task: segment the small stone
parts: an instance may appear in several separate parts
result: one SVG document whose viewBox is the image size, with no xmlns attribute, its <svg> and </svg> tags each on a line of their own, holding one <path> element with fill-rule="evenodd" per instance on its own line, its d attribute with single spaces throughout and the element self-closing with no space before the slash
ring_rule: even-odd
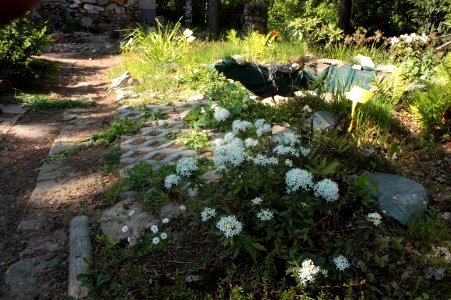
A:
<svg viewBox="0 0 451 300">
<path fill-rule="evenodd" d="M 91 28 L 94 23 L 92 19 L 89 17 L 82 17 L 80 20 L 80 25 L 85 28 Z"/>
<path fill-rule="evenodd" d="M 312 120 L 313 122 L 313 129 L 330 129 L 334 128 L 337 124 L 338 123 L 338 119 L 334 113 L 327 111 L 317 111 L 319 112 L 315 112 L 312 118 L 308 120 L 306 125 L 310 127 L 311 125 Z"/>
<path fill-rule="evenodd" d="M 354 58 L 357 62 L 359 64 L 363 67 L 367 67 L 373 69 L 375 68 L 375 64 L 374 63 L 370 57 L 365 56 L 358 54 L 360 55 L 355 56 L 355 58 Z"/>
<path fill-rule="evenodd" d="M 90 10 L 94 10 L 99 12 L 101 11 L 105 11 L 105 8 L 103 7 L 98 6 L 90 4 L 85 4 L 84 6 L 84 10 L 85 9 L 89 12 Z"/>
<path fill-rule="evenodd" d="M 242 66 L 246 65 L 247 61 L 241 56 L 239 55 L 236 55 L 232 56 L 232 57 L 238 65 Z"/>
<path fill-rule="evenodd" d="M 109 4 L 109 0 L 97 0 L 97 5 L 101 6 L 105 6 L 105 5 Z"/>
</svg>

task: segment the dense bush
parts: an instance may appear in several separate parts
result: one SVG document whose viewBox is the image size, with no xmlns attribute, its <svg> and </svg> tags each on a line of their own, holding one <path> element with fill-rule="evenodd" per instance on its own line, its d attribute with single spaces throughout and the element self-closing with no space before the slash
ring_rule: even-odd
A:
<svg viewBox="0 0 451 300">
<path fill-rule="evenodd" d="M 47 27 L 36 28 L 27 18 L 22 18 L 14 21 L 0 30 L 0 64 L 2 67 L 0 70 L 0 77 L 21 81 L 23 82 L 30 79 L 40 77 L 38 69 L 38 59 L 32 56 L 38 55 L 43 51 L 45 46 L 51 40 L 46 34 Z"/>
</svg>

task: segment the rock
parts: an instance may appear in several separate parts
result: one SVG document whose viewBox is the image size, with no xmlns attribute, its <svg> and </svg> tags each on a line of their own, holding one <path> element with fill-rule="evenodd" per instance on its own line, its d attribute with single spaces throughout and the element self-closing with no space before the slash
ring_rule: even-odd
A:
<svg viewBox="0 0 451 300">
<path fill-rule="evenodd" d="M 376 72 L 380 72 L 391 73 L 395 71 L 396 67 L 395 65 L 380 65 L 376 68 Z"/>
<path fill-rule="evenodd" d="M 125 14 L 126 11 L 124 7 L 119 6 L 115 8 L 115 13 L 119 15 Z"/>
<path fill-rule="evenodd" d="M 89 12 L 91 10 L 100 11 L 98 12 L 102 11 L 105 11 L 105 9 L 106 8 L 95 5 L 89 4 L 85 4 L 84 6 L 84 10 L 85 9 Z"/>
<path fill-rule="evenodd" d="M 374 196 L 377 198 L 380 210 L 385 214 L 396 219 L 402 224 L 406 225 L 412 217 L 422 212 L 427 208 L 429 201 L 428 202 L 427 190 L 420 184 L 404 177 L 391 174 L 376 172 L 367 172 L 370 183 L 377 183 L 377 188 L 374 192 Z"/>
<path fill-rule="evenodd" d="M 113 11 L 117 8 L 117 4 L 113 3 L 112 3 L 108 5 L 107 5 L 105 9 L 107 12 L 112 11 Z"/>
<path fill-rule="evenodd" d="M 47 276 L 43 276 L 49 269 L 48 263 L 38 258 L 30 258 L 28 259 L 20 260 L 9 267 L 4 276 L 5 283 L 7 290 L 7 297 L 3 298 L 4 299 L 26 300 L 29 299 L 43 299 L 43 297 L 50 284 L 50 282 Z"/>
<path fill-rule="evenodd" d="M 35 237 L 30 239 L 26 244 L 26 248 L 20 254 L 22 257 L 27 256 L 36 256 L 42 254 L 50 253 L 54 253 L 63 247 L 67 240 L 67 236 L 64 230 L 60 229 L 55 231 L 50 235 L 45 237 Z"/>
<path fill-rule="evenodd" d="M 72 4 L 68 7 L 71 9 L 75 9 L 79 8 L 79 5 L 75 3 L 73 4 Z"/>
<path fill-rule="evenodd" d="M 334 113 L 327 111 L 319 111 L 314 113 L 313 117 L 311 119 L 307 120 L 307 126 L 311 126 L 311 122 L 313 121 L 313 129 L 331 129 L 335 127 L 338 123 L 338 119 Z"/>
<path fill-rule="evenodd" d="M 231 57 L 236 61 L 236 62 L 238 65 L 243 66 L 248 62 L 241 56 L 239 55 L 235 55 Z"/>
<path fill-rule="evenodd" d="M 96 4 L 97 2 L 97 0 L 82 0 L 82 3 Z"/>
<path fill-rule="evenodd" d="M 125 84 L 131 76 L 130 72 L 127 71 L 124 73 L 119 77 L 113 79 L 111 84 L 109 88 L 109 89 L 113 89 L 121 86 Z"/>
<path fill-rule="evenodd" d="M 113 0 L 113 1 L 122 6 L 124 5 L 125 1 L 126 0 Z"/>
<path fill-rule="evenodd" d="M 272 128 L 272 135 L 278 135 L 288 132 L 290 132 L 290 129 L 286 126 L 274 125 Z"/>
<path fill-rule="evenodd" d="M 80 21 L 81 26 L 85 28 L 92 28 L 93 26 L 93 20 L 89 17 L 85 16 L 81 18 Z"/>
<path fill-rule="evenodd" d="M 357 62 L 357 63 L 363 67 L 367 67 L 373 69 L 375 68 L 375 64 L 374 63 L 370 57 L 365 56 L 358 54 L 360 55 L 355 56 L 355 58 L 354 58 Z"/>
<path fill-rule="evenodd" d="M 105 5 L 109 4 L 109 0 L 97 0 L 97 5 L 101 6 L 105 6 Z"/>
<path fill-rule="evenodd" d="M 315 62 L 322 64 L 324 64 L 336 66 L 342 66 L 346 64 L 344 61 L 335 59 L 319 59 Z"/>
<path fill-rule="evenodd" d="M 117 241 L 128 238 L 134 230 L 141 231 L 150 226 L 148 225 L 154 223 L 154 217 L 144 211 L 144 210 L 140 204 L 136 202 L 130 202 L 130 200 L 123 200 L 110 209 L 105 210 L 99 219 L 100 225 L 103 232 L 106 235 Z M 128 229 L 123 231 L 125 225 Z"/>
<path fill-rule="evenodd" d="M 160 210 L 160 215 L 161 219 L 166 218 L 174 218 L 183 213 L 184 212 L 180 210 L 180 204 L 178 204 L 174 202 L 172 202 L 165 204 Z"/>
<path fill-rule="evenodd" d="M 438 281 L 442 280 L 445 276 L 445 268 L 443 267 L 426 267 L 424 271 L 426 280 L 429 280 L 433 278 L 437 281 Z"/>
</svg>

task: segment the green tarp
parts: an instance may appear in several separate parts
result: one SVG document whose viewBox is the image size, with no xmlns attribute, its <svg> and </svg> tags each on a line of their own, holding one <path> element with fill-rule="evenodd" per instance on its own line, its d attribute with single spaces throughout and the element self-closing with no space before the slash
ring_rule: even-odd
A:
<svg viewBox="0 0 451 300">
<path fill-rule="evenodd" d="M 232 58 L 224 58 L 222 63 L 213 65 L 218 72 L 222 73 L 228 78 L 241 82 L 244 86 L 255 94 L 261 97 L 267 97 L 276 95 L 287 96 L 292 96 L 294 92 L 300 89 L 310 89 L 312 84 L 318 81 L 317 77 L 303 70 L 298 70 L 291 72 L 268 69 L 266 66 L 252 63 L 239 64 Z M 322 72 L 318 79 L 322 82 L 323 92 L 342 93 L 350 90 L 352 86 L 357 85 L 366 89 L 370 89 L 370 85 L 375 79 L 376 73 L 371 70 L 357 70 L 353 69 L 351 64 L 340 67 L 330 66 Z"/>
<path fill-rule="evenodd" d="M 316 79 L 316 77 L 303 70 L 299 70 L 291 73 L 278 71 L 271 71 L 264 65 L 249 63 L 242 65 L 237 64 L 235 60 L 231 58 L 224 58 L 222 63 L 214 65 L 217 70 L 228 78 L 241 82 L 244 86 L 255 94 L 262 97 L 267 97 L 276 95 L 287 96 L 292 96 L 296 90 L 309 88 L 308 84 Z"/>
<path fill-rule="evenodd" d="M 348 64 L 341 67 L 330 66 L 321 73 L 320 78 L 323 84 L 322 88 L 324 92 L 329 92 L 334 94 L 338 94 L 343 93 L 349 91 L 352 87 L 356 85 L 368 90 L 371 88 L 371 84 L 375 81 L 376 75 L 375 71 L 369 70 L 357 70 L 352 68 L 352 64 Z"/>
</svg>

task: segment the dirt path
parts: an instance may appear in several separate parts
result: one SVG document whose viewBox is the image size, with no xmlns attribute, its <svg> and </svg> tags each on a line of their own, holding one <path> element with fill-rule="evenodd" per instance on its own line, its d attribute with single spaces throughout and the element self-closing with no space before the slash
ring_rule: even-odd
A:
<svg viewBox="0 0 451 300">
<path fill-rule="evenodd" d="M 60 69 L 55 80 L 39 88 L 42 93 L 52 93 L 64 99 L 91 98 L 94 104 L 88 108 L 70 109 L 65 111 L 35 112 L 29 110 L 19 118 L 13 126 L 5 127 L 0 138 L 0 225 L 0 299 L 64 299 L 67 294 L 67 278 L 68 226 L 71 218 L 87 210 L 94 205 L 94 201 L 105 189 L 113 177 L 99 174 L 103 156 L 111 149 L 106 147 L 96 146 L 86 147 L 86 140 L 91 134 L 104 128 L 116 111 L 115 97 L 105 92 L 109 84 L 104 73 L 120 61 L 117 56 L 100 56 L 89 58 L 70 53 L 43 54 L 43 58 L 58 62 Z M 73 150 L 67 160 L 49 159 L 42 163 L 49 153 L 54 156 L 68 151 Z"/>
</svg>

